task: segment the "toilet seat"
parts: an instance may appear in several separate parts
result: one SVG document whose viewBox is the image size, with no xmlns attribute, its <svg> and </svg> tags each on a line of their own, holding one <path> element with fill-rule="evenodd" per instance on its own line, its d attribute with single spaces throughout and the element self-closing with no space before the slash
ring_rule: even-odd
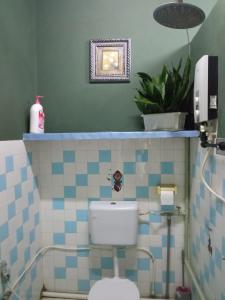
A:
<svg viewBox="0 0 225 300">
<path fill-rule="evenodd" d="M 135 284 L 131 281 L 127 279 L 123 279 L 116 277 L 112 278 L 105 278 L 96 282 L 91 289 L 88 296 L 88 300 L 140 300 L 140 295 L 138 290 Z"/>
</svg>

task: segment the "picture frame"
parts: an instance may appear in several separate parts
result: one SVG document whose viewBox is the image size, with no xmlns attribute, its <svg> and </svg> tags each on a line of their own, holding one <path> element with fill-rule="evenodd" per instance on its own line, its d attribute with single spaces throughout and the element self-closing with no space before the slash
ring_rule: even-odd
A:
<svg viewBox="0 0 225 300">
<path fill-rule="evenodd" d="M 130 82 L 131 57 L 131 39 L 96 39 L 94 40 L 90 40 L 89 47 L 90 45 L 90 55 L 89 74 L 89 78 L 90 82 Z"/>
</svg>

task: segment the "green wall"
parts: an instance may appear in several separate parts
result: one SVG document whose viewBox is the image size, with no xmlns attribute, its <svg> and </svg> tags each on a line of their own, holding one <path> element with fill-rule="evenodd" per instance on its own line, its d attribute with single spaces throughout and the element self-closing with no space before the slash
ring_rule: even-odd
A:
<svg viewBox="0 0 225 300">
<path fill-rule="evenodd" d="M 142 130 L 140 115 L 133 100 L 138 83 L 135 73 L 139 71 L 145 71 L 153 73 L 172 57 L 178 60 L 180 54 L 176 56 L 185 46 L 187 41 L 185 31 L 167 29 L 159 25 L 153 20 L 152 13 L 155 7 L 159 5 L 158 0 L 78 0 L 38 0 L 38 85 L 39 94 L 45 95 L 44 104 L 46 115 L 46 132 L 95 131 L 125 131 Z M 89 40 L 100 38 L 131 38 L 132 44 L 131 83 L 94 83 L 90 84 L 88 80 L 89 50 L 88 44 Z"/>
<path fill-rule="evenodd" d="M 36 8 L 36 0 L 1 0 L 0 3 L 0 127 L 0 140 L 17 139 L 22 139 L 22 132 L 27 131 L 27 112 L 30 105 L 29 101 L 31 100 L 36 92 L 36 18 L 35 14 Z"/>
<path fill-rule="evenodd" d="M 205 54 L 212 55 L 217 55 L 219 59 L 219 137 L 225 138 L 225 18 L 224 14 L 225 10 L 225 0 L 218 0 L 216 5 L 196 36 L 194 38 L 191 44 L 192 52 L 192 58 L 194 63 L 202 56 Z"/>
</svg>

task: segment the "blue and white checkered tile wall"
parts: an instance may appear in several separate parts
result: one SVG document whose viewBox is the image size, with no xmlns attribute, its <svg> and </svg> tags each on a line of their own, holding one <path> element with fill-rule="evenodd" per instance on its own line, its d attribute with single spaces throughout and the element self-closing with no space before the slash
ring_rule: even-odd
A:
<svg viewBox="0 0 225 300">
<path fill-rule="evenodd" d="M 31 166 L 32 154 L 27 152 L 23 142 L 21 141 L 5 141 L 0 143 L 0 259 L 6 260 L 11 273 L 11 283 L 13 283 L 18 276 L 23 271 L 26 264 L 40 247 L 41 242 L 40 227 L 40 207 L 39 194 L 36 183 L 36 179 L 33 175 Z M 43 285 L 42 266 L 41 261 L 33 266 L 31 270 L 23 279 L 16 291 L 20 298 L 26 300 L 39 299 L 40 292 Z M 11 299 L 18 299 L 14 294 Z"/>
<path fill-rule="evenodd" d="M 159 200 L 155 187 L 160 183 L 175 183 L 178 187 L 178 193 L 176 197 L 176 204 L 183 207 L 185 194 L 186 158 L 186 139 L 154 139 L 152 140 L 122 140 L 77 141 L 26 143 L 27 147 L 33 154 L 33 170 L 38 176 L 39 189 L 41 197 L 41 217 L 43 246 L 50 245 L 89 246 L 88 225 L 88 208 L 90 201 L 103 199 L 128 200 L 137 200 L 140 211 L 144 212 L 150 209 L 156 211 L 160 209 Z M 77 253 L 66 253 L 54 251 L 48 253 L 44 259 L 43 267 L 44 271 L 44 284 L 47 289 L 56 291 L 78 291 L 87 292 L 94 282 L 104 276 L 112 276 L 112 254 L 110 250 L 91 250 L 91 252 Z M 152 215 L 141 218 L 146 222 L 139 225 L 138 246 L 145 247 L 153 252 L 156 258 L 156 293 L 161 296 L 165 291 L 166 269 L 166 219 L 157 215 Z M 119 252 L 120 258 L 120 274 L 137 282 L 140 291 L 143 296 L 149 295 L 152 272 L 152 266 L 147 256 L 143 253 L 134 250 L 124 251 L 122 248 Z M 170 285 L 171 295 L 174 294 L 175 286 L 181 285 L 181 267 L 180 258 L 184 237 L 184 226 L 182 217 L 174 217 L 173 222 L 171 244 L 171 262 Z M 123 174 L 123 186 L 120 192 L 112 191 L 112 174 L 119 169 Z"/>
<path fill-rule="evenodd" d="M 198 278 L 200 284 L 208 298 L 208 299 L 223 300 L 225 299 L 225 287 L 224 283 L 225 273 L 225 261 L 222 259 L 225 258 L 225 204 L 220 200 L 211 195 L 200 181 L 200 169 L 206 150 L 199 147 L 198 140 L 191 140 L 191 227 L 191 251 L 192 263 Z M 212 154 L 209 159 L 209 161 L 205 171 L 205 177 L 207 181 L 217 192 L 225 197 L 225 175 L 224 171 L 225 167 L 225 157 Z M 211 239 L 212 251 L 212 255 L 208 252 L 209 235 Z"/>
</svg>

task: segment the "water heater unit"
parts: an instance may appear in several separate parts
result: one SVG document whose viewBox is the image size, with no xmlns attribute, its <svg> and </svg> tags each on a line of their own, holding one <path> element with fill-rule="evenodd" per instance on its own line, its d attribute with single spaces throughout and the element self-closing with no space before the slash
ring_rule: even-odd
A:
<svg viewBox="0 0 225 300">
<path fill-rule="evenodd" d="M 199 123 L 218 118 L 217 117 L 218 99 L 218 56 L 212 56 L 204 55 L 196 64 L 195 68 L 194 91 L 194 117 L 195 123 Z"/>
</svg>

